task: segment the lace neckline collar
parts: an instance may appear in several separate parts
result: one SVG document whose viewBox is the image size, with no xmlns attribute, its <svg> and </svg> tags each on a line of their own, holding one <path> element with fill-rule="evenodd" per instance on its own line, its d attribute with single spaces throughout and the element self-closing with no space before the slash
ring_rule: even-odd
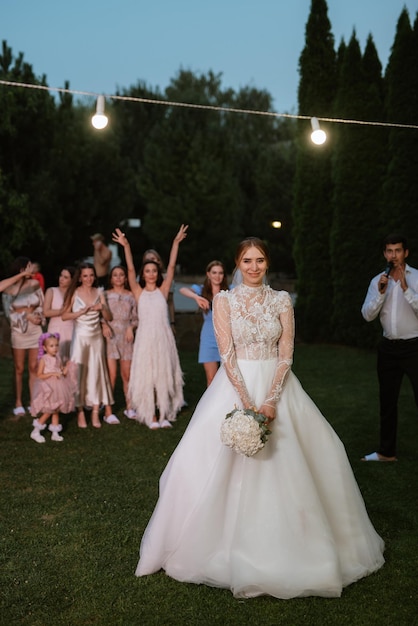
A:
<svg viewBox="0 0 418 626">
<path fill-rule="evenodd" d="M 242 282 L 239 286 L 240 290 L 247 294 L 257 294 L 261 293 L 267 289 L 269 285 L 263 284 L 256 286 L 250 286 L 246 285 Z"/>
</svg>

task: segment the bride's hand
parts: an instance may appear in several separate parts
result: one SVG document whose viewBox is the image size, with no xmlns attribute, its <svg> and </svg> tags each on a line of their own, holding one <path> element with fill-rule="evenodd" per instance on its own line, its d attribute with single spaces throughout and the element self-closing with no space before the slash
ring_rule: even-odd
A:
<svg viewBox="0 0 418 626">
<path fill-rule="evenodd" d="M 258 412 L 264 415 L 268 420 L 270 422 L 274 420 L 276 416 L 276 409 L 266 404 L 263 404 L 258 410 Z"/>
<path fill-rule="evenodd" d="M 114 232 L 112 234 L 112 240 L 116 243 L 118 243 L 124 247 L 129 244 L 128 240 L 124 232 L 123 232 L 118 228 L 116 228 Z"/>
</svg>

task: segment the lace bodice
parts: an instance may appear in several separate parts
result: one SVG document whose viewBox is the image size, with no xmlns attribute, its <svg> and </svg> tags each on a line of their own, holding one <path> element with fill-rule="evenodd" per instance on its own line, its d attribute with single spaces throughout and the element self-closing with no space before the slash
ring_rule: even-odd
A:
<svg viewBox="0 0 418 626">
<path fill-rule="evenodd" d="M 289 294 L 284 291 L 276 291 L 265 285 L 253 288 L 242 284 L 228 292 L 222 291 L 215 298 L 213 304 L 215 332 L 221 357 L 229 378 L 239 394 L 245 408 L 253 406 L 237 363 L 237 359 L 256 360 L 278 359 L 276 371 L 271 389 L 264 403 L 273 406 L 277 404 L 288 372 L 292 364 L 294 341 L 294 324 L 293 307 Z"/>
</svg>

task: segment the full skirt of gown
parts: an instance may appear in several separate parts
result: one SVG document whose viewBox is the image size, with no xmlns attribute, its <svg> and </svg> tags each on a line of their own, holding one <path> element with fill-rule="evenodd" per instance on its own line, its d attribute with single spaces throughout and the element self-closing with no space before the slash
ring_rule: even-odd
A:
<svg viewBox="0 0 418 626">
<path fill-rule="evenodd" d="M 225 415 L 241 403 L 222 366 L 200 401 L 184 435 L 161 476 L 159 500 L 142 539 L 136 575 L 143 576 L 164 569 L 173 579 L 230 589 L 236 597 L 251 597 L 265 594 L 284 599 L 301 596 L 339 597 L 345 586 L 379 569 L 383 564 L 384 543 L 372 526 L 342 443 L 332 428 L 303 389 L 295 375 L 290 372 L 277 408 L 277 416 L 271 427 L 272 432 L 264 448 L 253 457 L 241 456 L 220 442 L 220 428 Z M 276 360 L 260 361 L 238 361 L 250 395 L 259 407 L 267 394 L 276 369 Z"/>
</svg>

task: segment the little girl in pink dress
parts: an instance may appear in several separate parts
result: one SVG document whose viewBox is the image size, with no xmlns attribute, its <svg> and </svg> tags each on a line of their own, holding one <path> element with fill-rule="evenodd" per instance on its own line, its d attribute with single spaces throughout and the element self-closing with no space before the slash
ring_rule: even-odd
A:
<svg viewBox="0 0 418 626">
<path fill-rule="evenodd" d="M 63 441 L 63 437 L 59 434 L 62 429 L 59 419 L 59 412 L 69 413 L 75 410 L 75 395 L 77 387 L 76 367 L 70 362 L 63 366 L 59 352 L 59 335 L 46 332 L 42 334 L 39 340 L 39 358 L 37 376 L 34 386 L 34 391 L 31 406 L 31 413 L 34 418 L 32 431 L 30 437 L 38 443 L 45 443 L 45 438 L 41 433 L 46 427 L 47 421 L 51 418 L 49 429 L 52 434 L 51 441 Z M 42 413 L 41 417 L 35 418 L 38 413 Z"/>
</svg>

